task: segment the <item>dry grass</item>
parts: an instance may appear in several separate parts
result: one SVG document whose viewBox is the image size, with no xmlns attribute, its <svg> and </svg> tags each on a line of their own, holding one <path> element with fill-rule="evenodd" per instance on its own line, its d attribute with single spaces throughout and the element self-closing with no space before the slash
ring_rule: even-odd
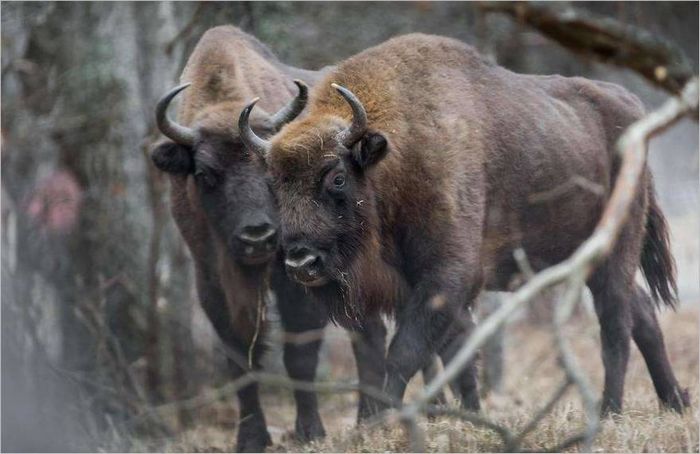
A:
<svg viewBox="0 0 700 454">
<path fill-rule="evenodd" d="M 628 371 L 623 415 L 605 421 L 593 449 L 600 452 L 698 452 L 698 397 L 698 307 L 685 305 L 678 313 L 667 311 L 660 315 L 669 353 L 676 372 L 682 384 L 689 387 L 693 403 L 692 409 L 682 416 L 659 410 L 655 394 L 639 351 L 634 348 Z M 546 330 L 516 325 L 509 330 L 507 341 L 506 385 L 503 394 L 489 396 L 483 403 L 485 415 L 514 430 L 522 427 L 555 389 L 564 377 L 555 362 L 549 334 Z M 288 433 L 294 425 L 295 409 L 289 391 L 266 390 L 263 399 L 271 435 L 275 443 L 269 451 L 334 452 L 364 452 L 401 451 L 407 449 L 406 438 L 399 426 L 368 430 L 355 428 L 355 395 L 322 396 L 321 411 L 328 434 L 325 440 L 306 445 L 296 443 Z M 230 424 L 235 419 L 230 408 L 235 398 L 201 409 L 198 425 L 181 433 L 176 439 L 161 442 L 149 448 L 165 451 L 229 451 L 234 448 L 235 430 Z M 498 450 L 501 442 L 493 432 L 451 419 L 442 418 L 432 422 L 422 420 L 421 425 L 426 431 L 429 451 L 484 452 Z M 530 450 L 544 450 L 552 447 L 580 429 L 583 423 L 582 407 L 575 392 L 571 389 L 554 410 L 526 440 L 524 448 Z M 585 316 L 569 326 L 569 334 L 579 359 L 598 389 L 602 389 L 603 370 L 599 352 L 598 329 L 596 320 Z M 332 367 L 329 378 L 347 379 L 354 366 L 349 347 L 342 335 L 331 335 L 329 357 Z M 419 379 L 409 388 L 409 396 L 422 386 Z"/>
</svg>

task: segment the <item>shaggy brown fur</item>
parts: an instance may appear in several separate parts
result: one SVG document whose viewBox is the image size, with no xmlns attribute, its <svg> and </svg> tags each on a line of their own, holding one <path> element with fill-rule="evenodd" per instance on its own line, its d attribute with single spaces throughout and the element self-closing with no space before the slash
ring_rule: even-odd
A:
<svg viewBox="0 0 700 454">
<path fill-rule="evenodd" d="M 191 84 L 183 94 L 178 116 L 179 123 L 192 129 L 197 137 L 192 147 L 168 141 L 157 146 L 152 155 L 155 164 L 171 176 L 171 213 L 194 259 L 198 294 L 203 308 L 228 350 L 234 379 L 249 369 L 249 350 L 253 350 L 253 367 L 258 367 L 265 327 L 259 323 L 260 309 L 264 310 L 264 296 L 270 286 L 277 293 L 283 325 L 287 331 L 296 332 L 322 329 L 328 317 L 305 297 L 303 289 L 285 278 L 276 255 L 276 243 L 265 244 L 267 258 L 252 264 L 244 260 L 245 245 L 238 240 L 238 232 L 261 219 L 275 226 L 276 214 L 273 200 L 264 179 L 264 167 L 260 160 L 246 152 L 240 141 L 236 121 L 244 102 L 255 93 L 265 93 L 264 109 L 254 119 L 255 128 L 262 134 L 271 134 L 267 112 L 276 112 L 298 92 L 291 80 L 300 76 L 312 84 L 323 74 L 285 66 L 263 45 L 254 38 L 231 26 L 215 27 L 205 33 L 191 55 L 180 79 Z M 256 384 L 239 390 L 240 412 L 237 451 L 263 451 L 270 440 L 258 396 Z M 320 339 L 306 344 L 285 345 L 285 364 L 292 379 L 310 381 L 314 379 Z M 318 412 L 315 393 L 297 392 L 298 417 L 296 425 L 297 436 L 304 440 L 323 436 L 324 431 Z"/>
<path fill-rule="evenodd" d="M 618 85 L 578 78 L 520 75 L 486 62 L 472 47 L 448 38 L 415 34 L 398 37 L 348 59 L 327 75 L 313 91 L 307 114 L 284 127 L 272 140 L 267 161 L 280 208 L 283 246 L 288 257 L 300 250 L 317 258 L 310 291 L 325 303 L 342 324 L 382 310 L 394 312 L 399 326 L 388 356 L 387 392 L 399 402 L 406 382 L 435 350 L 448 361 L 468 331 L 470 319 L 467 309 L 481 288 L 504 289 L 518 269 L 511 253 L 521 247 L 537 270 L 565 259 L 590 235 L 600 216 L 617 172 L 614 144 L 623 130 L 644 114 L 641 102 Z M 688 402 L 671 371 L 649 296 L 633 280 L 640 261 L 655 293 L 671 305 L 675 283 L 663 216 L 654 201 L 651 180 L 648 171 L 614 254 L 600 266 L 589 281 L 600 320 L 606 376 L 603 411 L 620 409 L 631 334 L 644 332 L 645 343 L 634 337 L 646 358 L 661 400 L 678 411 Z M 330 86 L 334 82 L 352 91 L 363 104 L 370 124 L 362 140 L 346 148 L 335 136 L 349 125 L 353 115 L 347 102 Z M 458 382 L 466 407 L 478 408 L 473 366 L 464 373 Z M 428 301 L 441 301 L 436 309 Z"/>
<path fill-rule="evenodd" d="M 238 131 L 235 120 L 248 99 L 255 93 L 266 93 L 265 101 L 261 101 L 262 110 L 256 117 L 257 123 L 263 125 L 268 112 L 276 112 L 295 95 L 297 90 L 291 80 L 299 74 L 312 84 L 323 74 L 282 65 L 266 47 L 253 37 L 232 26 L 220 26 L 208 30 L 202 37 L 188 60 L 180 79 L 182 83 L 192 83 L 183 93 L 178 113 L 178 122 L 214 135 L 226 137 L 233 144 L 237 143 Z M 206 247 L 212 236 L 204 213 L 199 202 L 198 189 L 191 175 L 171 175 L 171 211 L 196 261 L 208 257 Z M 214 153 L 227 154 L 238 154 L 238 160 L 250 162 L 253 172 L 260 172 L 262 168 L 254 157 L 249 156 L 238 146 L 231 149 L 215 150 Z M 238 293 L 242 305 L 248 305 L 248 312 L 255 310 L 255 298 L 250 298 L 258 289 L 247 289 L 238 285 L 234 293 Z M 218 261 L 223 267 L 234 268 L 225 247 L 215 248 L 215 254 L 221 255 Z M 252 337 L 251 327 L 247 327 L 241 333 L 247 340 Z"/>
</svg>

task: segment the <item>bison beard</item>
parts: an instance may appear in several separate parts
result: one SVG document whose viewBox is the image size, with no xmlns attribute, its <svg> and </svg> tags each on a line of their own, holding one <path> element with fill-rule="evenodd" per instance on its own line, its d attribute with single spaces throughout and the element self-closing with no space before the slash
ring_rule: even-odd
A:
<svg viewBox="0 0 700 454">
<path fill-rule="evenodd" d="M 310 287 L 309 290 L 316 300 L 323 304 L 328 310 L 330 319 L 341 326 L 351 329 L 360 329 L 363 325 L 363 320 L 381 314 L 393 316 L 396 302 L 404 300 L 409 290 L 408 286 L 397 270 L 383 261 L 377 252 L 379 249 L 375 247 L 370 248 L 360 245 L 361 251 L 354 250 L 348 268 L 331 266 L 330 280 L 328 284 L 318 287 Z"/>
</svg>

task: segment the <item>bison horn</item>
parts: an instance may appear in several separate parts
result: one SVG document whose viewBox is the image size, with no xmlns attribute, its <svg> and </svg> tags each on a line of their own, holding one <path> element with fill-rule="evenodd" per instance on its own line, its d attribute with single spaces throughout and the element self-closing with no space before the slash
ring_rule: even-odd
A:
<svg viewBox="0 0 700 454">
<path fill-rule="evenodd" d="M 347 101 L 351 108 L 353 113 L 353 119 L 351 125 L 347 128 L 339 133 L 337 137 L 338 142 L 349 148 L 360 140 L 364 135 L 367 129 L 367 117 L 366 112 L 362 104 L 356 96 L 349 90 L 337 84 L 334 83 L 330 85 L 338 91 L 341 96 Z"/>
<path fill-rule="evenodd" d="M 259 98 L 255 98 L 243 109 L 240 115 L 238 125 L 241 139 L 246 147 L 263 158 L 265 158 L 270 147 L 270 142 L 262 139 L 255 134 L 250 127 L 249 122 L 249 117 L 252 110 L 255 105 L 259 100 Z"/>
<path fill-rule="evenodd" d="M 167 113 L 167 109 L 170 103 L 175 96 L 191 84 L 187 83 L 174 88 L 164 95 L 159 101 L 156 107 L 156 120 L 159 130 L 167 137 L 179 144 L 189 146 L 193 146 L 195 141 L 195 134 L 193 130 L 187 127 L 180 125 L 168 118 Z"/>
<path fill-rule="evenodd" d="M 296 97 L 276 113 L 270 117 L 269 121 L 273 131 L 278 131 L 284 125 L 292 121 L 302 112 L 306 105 L 308 100 L 308 87 L 303 81 L 296 79 L 294 81 L 298 88 L 298 93 Z"/>
</svg>

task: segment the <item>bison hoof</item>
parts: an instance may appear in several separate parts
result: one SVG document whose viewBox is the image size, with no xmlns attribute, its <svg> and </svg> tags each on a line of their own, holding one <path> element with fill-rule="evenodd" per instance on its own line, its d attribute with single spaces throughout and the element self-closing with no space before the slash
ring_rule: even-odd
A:
<svg viewBox="0 0 700 454">
<path fill-rule="evenodd" d="M 686 408 L 690 407 L 690 399 L 688 389 L 684 389 L 679 387 L 671 395 L 666 398 L 662 400 L 663 407 L 667 409 L 672 410 L 678 413 L 682 413 Z"/>
<path fill-rule="evenodd" d="M 261 418 L 250 417 L 240 423 L 238 434 L 236 449 L 237 452 L 264 452 L 266 447 L 272 444 L 271 438 L 266 428 L 264 421 L 260 421 Z"/>
<path fill-rule="evenodd" d="M 386 404 L 380 401 L 361 394 L 358 409 L 357 420 L 358 426 L 385 411 L 390 407 Z"/>
<path fill-rule="evenodd" d="M 308 420 L 297 419 L 295 427 L 295 436 L 298 441 L 304 443 L 324 438 L 326 434 L 322 423 L 317 413 L 314 417 L 308 418 Z"/>
</svg>

